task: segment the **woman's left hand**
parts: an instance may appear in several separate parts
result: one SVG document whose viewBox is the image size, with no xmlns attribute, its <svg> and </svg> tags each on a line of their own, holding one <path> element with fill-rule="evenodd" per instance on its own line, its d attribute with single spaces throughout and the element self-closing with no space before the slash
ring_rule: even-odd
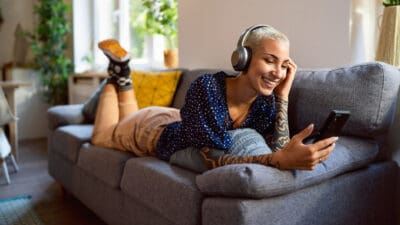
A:
<svg viewBox="0 0 400 225">
<path fill-rule="evenodd" d="M 297 65 L 290 59 L 287 66 L 288 66 L 287 69 L 286 76 L 281 82 L 275 89 L 274 91 L 275 95 L 281 99 L 286 100 L 288 100 L 289 94 L 297 69 Z"/>
</svg>

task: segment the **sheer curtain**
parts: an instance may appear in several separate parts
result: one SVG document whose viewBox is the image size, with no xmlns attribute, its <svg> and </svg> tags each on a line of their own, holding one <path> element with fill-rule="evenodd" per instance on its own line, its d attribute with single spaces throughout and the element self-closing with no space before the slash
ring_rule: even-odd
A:
<svg viewBox="0 0 400 225">
<path fill-rule="evenodd" d="M 380 28 L 380 21 L 381 23 L 383 9 L 382 0 L 352 0 L 351 14 L 350 19 L 350 35 L 351 59 L 351 63 L 359 63 L 363 62 L 372 61 L 375 59 L 377 43 L 379 38 Z"/>
</svg>

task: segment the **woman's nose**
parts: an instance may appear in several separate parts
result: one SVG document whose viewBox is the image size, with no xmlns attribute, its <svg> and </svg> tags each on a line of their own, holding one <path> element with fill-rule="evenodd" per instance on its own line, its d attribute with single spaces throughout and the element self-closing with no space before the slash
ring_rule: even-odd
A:
<svg viewBox="0 0 400 225">
<path fill-rule="evenodd" d="M 284 77 L 285 74 L 284 74 L 286 71 L 286 69 L 284 69 L 280 66 L 278 65 L 276 66 L 275 66 L 273 70 L 273 74 L 276 78 L 280 79 Z"/>
</svg>

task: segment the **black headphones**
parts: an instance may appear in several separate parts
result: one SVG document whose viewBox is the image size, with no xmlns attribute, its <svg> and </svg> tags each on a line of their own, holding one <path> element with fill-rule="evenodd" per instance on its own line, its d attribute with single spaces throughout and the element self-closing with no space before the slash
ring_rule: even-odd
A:
<svg viewBox="0 0 400 225">
<path fill-rule="evenodd" d="M 245 30 L 245 31 L 240 37 L 238 41 L 236 50 L 232 52 L 231 58 L 231 62 L 233 67 L 235 71 L 245 71 L 247 70 L 251 60 L 252 51 L 250 47 L 246 46 L 244 46 L 244 42 L 246 41 L 247 37 L 252 31 L 262 27 L 269 27 L 268 25 L 260 24 L 258 25 L 254 25 Z"/>
</svg>

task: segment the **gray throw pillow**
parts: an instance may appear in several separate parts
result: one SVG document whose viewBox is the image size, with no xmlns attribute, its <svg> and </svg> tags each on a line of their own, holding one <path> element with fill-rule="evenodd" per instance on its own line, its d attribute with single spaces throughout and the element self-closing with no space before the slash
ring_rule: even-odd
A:
<svg viewBox="0 0 400 225">
<path fill-rule="evenodd" d="M 224 166 L 213 169 L 196 176 L 196 183 L 201 192 L 207 195 L 220 196 L 262 198 L 280 195 L 292 192 L 322 182 L 340 174 L 366 166 L 375 158 L 378 152 L 378 147 L 377 143 L 371 140 L 352 137 L 340 137 L 334 150 L 326 161 L 317 165 L 315 169 L 311 171 L 299 170 L 281 170 L 271 167 L 258 164 L 237 164 Z"/>
<path fill-rule="evenodd" d="M 10 122 L 16 120 L 16 118 L 9 107 L 9 105 L 2 88 L 0 88 L 0 126 L 2 126 L 9 123 Z"/>
<path fill-rule="evenodd" d="M 94 122 L 95 116 L 96 116 L 97 108 L 99 100 L 100 95 L 103 89 L 107 82 L 107 79 L 104 79 L 101 83 L 97 89 L 85 103 L 83 104 L 82 113 L 84 116 L 86 121 L 89 122 Z"/>
<path fill-rule="evenodd" d="M 267 154 L 272 152 L 266 143 L 263 137 L 256 131 L 252 129 L 248 128 L 240 129 L 228 131 L 232 137 L 232 145 L 229 151 L 231 154 L 236 155 L 242 156 L 247 155 L 254 155 Z M 197 148 L 190 147 L 183 150 L 178 151 L 172 155 L 170 159 L 170 163 L 188 169 L 201 173 L 209 169 L 207 167 L 202 159 L 199 153 Z M 224 150 L 211 149 L 211 155 L 215 156 L 219 156 L 225 154 Z"/>
</svg>

